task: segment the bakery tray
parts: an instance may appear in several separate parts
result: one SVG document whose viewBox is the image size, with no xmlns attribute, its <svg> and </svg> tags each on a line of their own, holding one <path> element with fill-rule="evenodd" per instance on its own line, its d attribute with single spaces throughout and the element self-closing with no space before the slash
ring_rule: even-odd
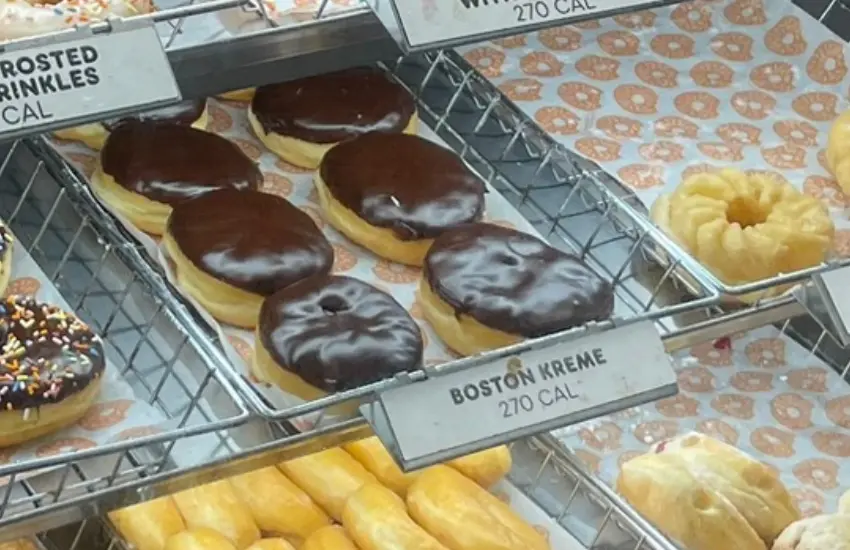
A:
<svg viewBox="0 0 850 550">
<path fill-rule="evenodd" d="M 444 52 L 442 64 L 457 75 L 455 80 L 477 90 L 476 94 L 483 97 L 502 96 L 493 114 L 521 132 L 509 154 L 544 159 L 567 178 L 587 180 L 603 202 L 612 201 L 619 205 L 628 229 L 651 235 L 641 248 L 653 262 L 673 266 L 678 279 L 686 283 L 694 279 L 726 299 L 804 281 L 817 273 L 847 265 L 850 261 L 843 253 L 847 224 L 838 208 L 830 208 L 837 230 L 834 257 L 814 267 L 747 284 L 731 285 L 722 282 L 650 222 L 646 206 L 660 189 L 669 192 L 686 172 L 710 165 L 774 170 L 800 188 L 822 189 L 824 200 L 829 200 L 831 190 L 816 154 L 826 144 L 821 137 L 818 147 L 785 146 L 783 128 L 762 130 L 765 158 L 771 155 L 771 164 L 761 159 L 759 146 L 739 150 L 727 147 L 711 132 L 700 136 L 699 151 L 692 140 L 670 138 L 671 149 L 653 145 L 652 124 L 657 119 L 685 119 L 671 111 L 675 96 L 690 83 L 691 65 L 699 61 L 733 68 L 729 87 L 704 88 L 697 91 L 716 94 L 718 118 L 701 122 L 708 124 L 751 122 L 767 129 L 774 123 L 774 116 L 758 123 L 736 114 L 727 101 L 733 92 L 761 93 L 747 78 L 757 65 L 793 67 L 801 102 L 811 94 L 827 92 L 837 97 L 845 95 L 846 81 L 834 85 L 818 84 L 806 76 L 806 61 L 823 41 L 825 47 L 836 43 L 828 30 L 788 0 L 752 2 L 753 9 L 769 4 L 767 23 L 731 25 L 724 18 L 749 4 L 733 0 L 717 2 L 689 2 L 674 8 L 660 8 L 627 16 L 534 33 Z M 770 52 L 763 44 L 766 29 L 781 22 L 799 20 L 807 34 L 808 48 L 806 55 L 784 57 Z M 728 30 L 752 36 L 752 60 L 735 62 L 711 57 L 712 38 Z M 633 65 L 641 61 L 654 62 L 663 61 L 677 70 L 680 89 L 650 88 L 634 75 Z M 648 50 L 655 36 L 679 36 L 693 44 L 693 61 L 664 59 Z M 804 0 L 799 4 L 846 34 L 847 10 L 844 1 L 818 2 Z M 605 117 L 617 115 L 626 123 L 641 123 L 646 141 L 642 148 L 640 138 L 611 141 L 597 125 Z M 601 97 L 599 109 L 586 111 L 571 107 L 555 94 L 563 83 L 565 92 L 598 89 Z M 587 59 L 611 59 L 617 76 L 590 79 L 574 66 L 583 55 Z M 616 102 L 612 89 L 622 82 L 617 94 L 644 91 L 651 97 L 658 97 L 657 108 L 652 104 L 628 112 Z M 797 120 L 791 106 L 795 94 L 776 92 L 777 112 Z M 804 150 L 809 169 L 800 169 L 782 156 Z M 829 122 L 804 122 L 803 128 L 815 127 L 822 137 L 828 129 Z M 606 160 L 597 163 L 588 159 L 610 144 L 617 149 L 604 150 Z M 554 122 L 569 119 L 576 125 L 559 129 Z M 552 204 L 541 196 L 536 202 L 544 208 Z M 684 21 L 688 17 L 698 20 L 691 29 Z M 475 62 L 484 75 L 478 74 L 468 60 Z M 792 128 L 786 139 L 798 139 Z M 706 103 L 715 100 L 704 93 Z"/>
<path fill-rule="evenodd" d="M 250 413 L 220 366 L 225 359 L 209 340 L 201 338 L 186 309 L 172 299 L 159 276 L 147 266 L 139 252 L 106 217 L 70 187 L 57 185 L 62 168 L 43 162 L 24 141 L 3 147 L 0 168 L 0 218 L 5 220 L 17 238 L 16 247 L 27 252 L 74 312 L 103 337 L 109 368 L 131 387 L 133 402 L 146 404 L 162 422 L 89 448 L 58 432 L 57 445 L 77 451 L 18 461 L 11 449 L 3 453 L 0 468 L 0 526 L 6 534 L 8 524 L 33 520 L 41 528 L 66 519 L 58 516 L 71 505 L 79 507 L 112 491 L 142 483 L 148 476 L 174 473 L 236 452 L 233 428 L 245 422 Z"/>
</svg>

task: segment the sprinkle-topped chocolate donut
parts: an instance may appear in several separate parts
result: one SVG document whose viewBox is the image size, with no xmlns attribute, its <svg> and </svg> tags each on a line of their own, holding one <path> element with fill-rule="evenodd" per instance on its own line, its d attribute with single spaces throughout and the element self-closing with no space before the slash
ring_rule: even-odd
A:
<svg viewBox="0 0 850 550">
<path fill-rule="evenodd" d="M 382 71 L 375 68 L 356 68 L 348 70 L 320 75 L 257 88 L 250 109 L 266 133 L 274 133 L 313 143 L 325 144 L 339 142 L 370 131 L 402 132 L 407 126 L 415 111 L 414 101 L 408 92 Z"/>
<path fill-rule="evenodd" d="M 190 126 L 200 119 L 206 108 L 207 102 L 206 98 L 185 100 L 173 105 L 120 118 L 101 122 L 106 129 L 111 131 L 120 124 L 130 121 L 143 121 Z"/>
<path fill-rule="evenodd" d="M 241 289 L 266 297 L 305 278 L 329 273 L 333 263 L 333 249 L 310 217 L 283 198 L 261 192 L 221 189 L 175 206 L 168 221 L 167 232 L 191 263 L 214 278 Z"/>
<path fill-rule="evenodd" d="M 117 126 L 110 134 L 101 152 L 101 164 L 104 172 L 110 176 L 121 186 L 154 201 L 173 205 L 216 189 L 230 187 L 241 190 L 258 188 L 263 180 L 262 174 L 256 165 L 235 144 L 220 136 L 187 126 L 150 122 L 127 122 Z"/>
<path fill-rule="evenodd" d="M 495 225 L 479 223 L 448 232 L 437 238 L 426 256 L 424 267 L 424 275 L 430 287 L 438 297 L 453 307 L 457 314 L 468 315 L 485 326 L 510 334 L 529 338 L 542 336 L 594 321 L 608 319 L 613 311 L 613 292 L 611 286 L 578 258 L 550 246 L 528 234 Z"/>
<path fill-rule="evenodd" d="M 342 143 L 332 148 L 324 157 L 320 167 L 320 177 L 335 199 L 372 225 L 392 229 L 400 240 L 412 240 L 435 237 L 447 230 L 480 219 L 484 209 L 485 184 L 470 171 L 459 157 L 449 150 L 423 138 L 411 135 L 373 132 Z"/>
<path fill-rule="evenodd" d="M 344 276 L 313 277 L 295 284 L 266 299 L 261 309 L 258 331 L 263 347 L 280 367 L 286 368 L 313 386 L 328 392 L 342 391 L 392 376 L 398 372 L 415 370 L 421 366 L 423 345 L 420 329 L 404 308 L 389 295 L 359 280 Z"/>
<path fill-rule="evenodd" d="M 60 307 L 39 302 L 34 297 L 13 295 L 5 298 L 0 304 L 0 399 L 1 410 L 21 410 L 59 402 L 81 391 L 103 374 L 105 362 L 101 339 L 71 313 L 64 312 Z"/>
</svg>

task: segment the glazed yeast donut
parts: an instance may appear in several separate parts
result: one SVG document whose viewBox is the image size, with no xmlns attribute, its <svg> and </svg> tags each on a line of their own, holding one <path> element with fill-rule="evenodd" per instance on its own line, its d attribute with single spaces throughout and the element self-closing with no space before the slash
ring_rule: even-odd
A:
<svg viewBox="0 0 850 550">
<path fill-rule="evenodd" d="M 616 488 L 630 504 L 668 536 L 678 541 L 690 550 L 716 550 L 722 548 L 745 550 L 764 550 L 770 547 L 783 529 L 800 517 L 790 494 L 770 469 L 732 446 L 699 433 L 691 433 L 657 444 L 650 453 L 636 457 L 622 465 Z"/>
<path fill-rule="evenodd" d="M 37 301 L 33 297 L 12 295 L 0 301 L 0 326 L 2 330 L 2 355 L 0 361 L 0 447 L 9 447 L 48 434 L 75 423 L 85 414 L 98 396 L 105 367 L 104 354 L 100 338 L 73 315 L 58 307 Z"/>
<path fill-rule="evenodd" d="M 155 235 L 161 235 L 173 206 L 189 199 L 219 188 L 257 189 L 263 181 L 262 174 L 255 164 L 233 143 L 217 135 L 185 126 L 147 122 L 127 122 L 117 127 L 109 134 L 90 182 L 98 197 L 140 229 Z"/>
<path fill-rule="evenodd" d="M 740 284 L 762 280 L 778 274 L 791 272 L 822 263 L 831 245 L 835 227 L 820 200 L 803 194 L 787 183 L 779 181 L 767 175 L 749 175 L 736 170 L 726 169 L 718 172 L 696 174 L 686 179 L 673 193 L 659 197 L 652 206 L 651 215 L 654 222 L 723 281 L 729 284 Z M 742 296 L 741 300 L 752 301 L 767 294 L 759 292 L 757 296 Z"/>
<path fill-rule="evenodd" d="M 826 160 L 828 168 L 846 194 L 850 194 L 850 109 L 841 114 L 834 122 L 829 133 L 826 151 Z"/>
<path fill-rule="evenodd" d="M 6 41 L 44 34 L 113 17 L 128 17 L 152 12 L 156 9 L 149 0 L 65 0 L 58 2 L 28 2 L 21 0 L 4 0 L 0 5 L 0 41 Z"/>
<path fill-rule="evenodd" d="M 168 123 L 189 126 L 202 130 L 206 129 L 208 121 L 207 104 L 206 99 L 183 101 L 175 105 L 115 120 L 89 124 L 57 131 L 53 134 L 60 139 L 79 141 L 95 151 L 101 150 L 110 132 L 118 125 L 129 120 Z"/>
<path fill-rule="evenodd" d="M 506 346 L 527 338 L 537 337 L 575 327 L 591 321 L 600 321 L 611 317 L 614 302 L 612 286 L 578 258 L 549 246 L 539 239 L 518 231 L 490 224 L 478 223 L 445 233 L 435 240 L 425 259 L 423 273 L 418 292 L 425 318 L 448 346 L 462 355 L 470 355 Z"/>
<path fill-rule="evenodd" d="M 320 276 L 300 281 L 286 287 L 266 298 L 260 311 L 252 369 L 253 374 L 261 380 L 273 383 L 289 393 L 309 401 L 330 393 L 351 389 L 392 376 L 400 372 L 417 370 L 421 365 L 423 345 L 420 328 L 403 307 L 389 295 L 357 279 L 341 276 Z"/>
<path fill-rule="evenodd" d="M 250 124 L 258 138 L 273 152 L 289 163 L 308 169 L 317 169 L 324 154 L 335 144 L 371 131 L 416 133 L 417 121 L 414 100 L 406 90 L 377 68 L 356 68 L 257 88 L 248 113 Z"/>
<path fill-rule="evenodd" d="M 328 222 L 353 241 L 392 261 L 420 267 L 435 237 L 449 229 L 480 220 L 483 213 L 485 186 L 453 152 L 418 136 L 372 132 L 337 145 L 325 154 L 315 178 L 315 183 L 321 205 Z"/>
<path fill-rule="evenodd" d="M 195 299 L 217 319 L 239 327 L 253 328 L 256 324 L 264 298 L 305 278 L 329 273 L 333 263 L 333 249 L 310 217 L 283 198 L 256 191 L 240 191 L 233 189 L 221 189 L 175 205 L 168 219 L 163 245 L 173 263 L 179 285 Z"/>
</svg>

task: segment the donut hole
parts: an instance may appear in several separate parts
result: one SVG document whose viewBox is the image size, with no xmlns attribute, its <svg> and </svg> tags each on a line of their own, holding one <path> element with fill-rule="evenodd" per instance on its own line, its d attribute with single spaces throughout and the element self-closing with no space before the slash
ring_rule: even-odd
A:
<svg viewBox="0 0 850 550">
<path fill-rule="evenodd" d="M 319 305 L 322 309 L 323 313 L 330 316 L 334 315 L 347 309 L 347 305 L 343 297 L 331 295 L 333 296 L 326 296 L 321 298 Z"/>
<path fill-rule="evenodd" d="M 748 198 L 740 197 L 733 200 L 728 204 L 726 214 L 727 221 L 731 224 L 738 224 L 741 228 L 745 228 L 757 225 L 765 222 L 767 218 L 767 212 L 761 209 L 755 200 Z"/>
</svg>

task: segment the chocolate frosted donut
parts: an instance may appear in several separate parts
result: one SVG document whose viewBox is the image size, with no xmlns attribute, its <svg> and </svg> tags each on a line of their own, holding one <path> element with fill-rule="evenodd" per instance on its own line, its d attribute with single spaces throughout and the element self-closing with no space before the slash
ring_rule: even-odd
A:
<svg viewBox="0 0 850 550">
<path fill-rule="evenodd" d="M 182 125 L 185 126 L 191 126 L 204 117 L 207 104 L 206 98 L 188 100 L 182 101 L 176 104 L 126 117 L 104 121 L 100 123 L 108 130 L 111 131 L 120 124 L 130 121 L 140 121 Z"/>
<path fill-rule="evenodd" d="M 332 145 L 362 134 L 375 131 L 395 133 L 415 131 L 415 102 L 408 92 L 385 73 L 375 68 L 356 68 L 257 88 L 249 112 L 249 120 L 257 136 L 272 151 L 291 163 L 307 168 L 316 168 L 322 156 Z"/>
<path fill-rule="evenodd" d="M 103 172 L 111 177 L 121 187 L 157 202 L 173 205 L 216 189 L 227 187 L 238 189 L 257 189 L 263 181 L 262 174 L 255 164 L 235 144 L 217 135 L 185 126 L 147 122 L 127 122 L 118 126 L 110 135 L 101 153 L 101 163 Z"/>
<path fill-rule="evenodd" d="M 431 240 L 448 230 L 480 219 L 484 209 L 486 187 L 452 151 L 418 136 L 373 132 L 339 144 L 326 154 L 321 164 L 316 182 L 321 204 L 330 223 L 352 240 L 393 261 L 421 266 Z"/>
<path fill-rule="evenodd" d="M 339 392 L 392 376 L 399 372 L 415 370 L 421 366 L 423 343 L 419 327 L 403 307 L 389 295 L 357 279 L 341 276 L 326 276 L 304 280 L 278 292 L 266 299 L 262 306 L 257 331 L 261 349 L 255 356 L 255 374 L 262 379 L 277 383 L 289 391 L 307 398 L 315 396 L 303 394 L 287 374 L 294 374 L 318 392 Z"/>
<path fill-rule="evenodd" d="M 73 315 L 64 311 L 60 307 L 40 302 L 31 297 L 12 295 L 0 301 L 0 340 L 3 352 L 0 361 L 0 414 L 15 414 L 14 420 L 6 420 L 13 429 L 0 434 L 0 446 L 14 445 L 71 424 L 83 415 L 97 396 L 100 379 L 106 366 L 100 338 Z M 33 414 L 19 413 L 28 409 L 40 409 Z"/>
<path fill-rule="evenodd" d="M 234 189 L 221 189 L 176 205 L 168 221 L 164 244 L 175 264 L 180 284 L 218 318 L 239 326 L 254 326 L 262 299 L 305 278 L 329 273 L 333 263 L 333 249 L 309 216 L 281 197 L 253 191 L 238 191 Z"/>
<path fill-rule="evenodd" d="M 466 227 L 446 233 L 436 239 L 425 259 L 421 295 L 429 303 L 424 308 L 426 315 L 444 339 L 452 341 L 453 335 L 445 335 L 446 326 L 433 313 L 450 309 L 453 316 L 461 322 L 461 316 L 468 316 L 484 327 L 510 337 L 498 343 L 503 344 L 520 339 L 537 337 L 571 328 L 588 322 L 606 320 L 612 313 L 614 304 L 612 287 L 578 258 L 550 246 L 533 236 L 503 227 L 487 224 L 472 224 Z M 482 345 L 485 350 L 492 346 Z"/>
</svg>

